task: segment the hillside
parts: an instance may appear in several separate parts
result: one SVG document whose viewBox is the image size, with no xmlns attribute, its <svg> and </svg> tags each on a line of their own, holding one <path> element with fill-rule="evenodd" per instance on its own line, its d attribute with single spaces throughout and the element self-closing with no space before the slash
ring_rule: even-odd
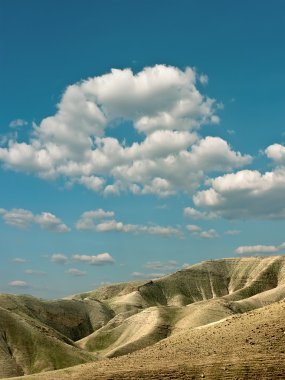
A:
<svg viewBox="0 0 285 380">
<path fill-rule="evenodd" d="M 67 379 L 72 375 L 72 379 L 137 379 L 142 378 L 151 379 L 168 378 L 187 379 L 204 376 L 215 379 L 226 378 L 255 378 L 254 373 L 259 370 L 257 378 L 271 379 L 285 372 L 284 358 L 285 352 L 285 326 L 282 322 L 285 316 L 285 256 L 270 256 L 220 260 L 203 262 L 156 280 L 115 284 L 86 293 L 73 296 L 63 300 L 45 301 L 26 296 L 0 295 L 0 348 L 1 378 L 38 373 L 34 376 L 25 376 L 24 379 Z M 87 362 L 91 363 L 59 371 L 42 373 L 38 372 L 68 367 Z"/>
</svg>

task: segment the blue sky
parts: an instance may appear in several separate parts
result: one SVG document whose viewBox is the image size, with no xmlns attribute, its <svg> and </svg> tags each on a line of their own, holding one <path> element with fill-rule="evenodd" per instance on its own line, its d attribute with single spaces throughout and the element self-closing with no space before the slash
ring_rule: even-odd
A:
<svg viewBox="0 0 285 380">
<path fill-rule="evenodd" d="M 0 4 L 0 84 L 1 88 L 0 173 L 0 292 L 27 293 L 46 298 L 63 296 L 92 289 L 105 283 L 155 277 L 203 260 L 254 254 L 284 254 L 285 182 L 285 116 L 284 75 L 285 59 L 284 1 L 174 1 L 63 1 L 2 0 Z"/>
</svg>

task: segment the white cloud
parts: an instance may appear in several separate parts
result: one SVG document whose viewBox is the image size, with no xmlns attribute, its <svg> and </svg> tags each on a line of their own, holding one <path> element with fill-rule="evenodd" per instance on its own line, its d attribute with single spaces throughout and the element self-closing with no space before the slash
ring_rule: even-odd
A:
<svg viewBox="0 0 285 380">
<path fill-rule="evenodd" d="M 18 142 L 16 137 L 10 138 L 6 145 L 0 148 L 0 159 L 6 167 L 14 170 L 34 173 L 42 178 L 51 179 L 62 177 L 70 184 L 78 183 L 93 191 L 101 192 L 105 195 L 118 194 L 123 191 L 129 191 L 135 194 L 155 194 L 161 197 L 173 195 L 178 191 L 190 193 L 197 188 L 208 172 L 230 170 L 250 163 L 251 157 L 232 150 L 226 141 L 218 137 L 199 138 L 195 131 L 205 124 L 215 124 L 219 122 L 219 118 L 215 113 L 219 106 L 215 100 L 201 94 L 196 87 L 197 80 L 205 84 L 208 79 L 205 74 L 199 75 L 189 67 L 184 70 L 164 65 L 157 65 L 153 67 L 147 67 L 135 75 L 130 69 L 118 70 L 114 69 L 108 74 L 92 78 L 70 86 L 66 89 L 54 115 L 43 119 L 39 125 L 34 125 L 29 142 Z M 128 146 L 115 138 L 104 135 L 110 131 L 108 127 L 117 128 L 123 127 L 123 120 L 131 121 L 135 131 L 140 134 L 139 141 L 135 141 Z"/>
<path fill-rule="evenodd" d="M 62 254 L 58 253 L 59 254 L 53 254 L 51 257 L 51 261 L 55 263 L 62 264 L 66 264 L 68 261 L 68 257 Z"/>
<path fill-rule="evenodd" d="M 31 211 L 26 210 L 22 209 L 13 209 L 9 211 L 5 210 L 2 209 L 1 214 L 3 219 L 6 224 L 17 227 L 23 229 L 23 228 L 27 228 L 34 220 L 34 216 Z"/>
<path fill-rule="evenodd" d="M 13 262 L 18 264 L 22 264 L 27 262 L 27 260 L 23 258 L 13 258 L 12 260 Z"/>
<path fill-rule="evenodd" d="M 196 193 L 193 198 L 195 206 L 208 209 L 207 213 L 213 213 L 217 216 L 229 219 L 285 219 L 285 168 L 281 167 L 269 172 L 263 174 L 256 170 L 244 170 L 229 174 L 217 177 L 209 181 L 211 188 Z"/>
<path fill-rule="evenodd" d="M 113 258 L 110 254 L 105 252 L 106 253 L 101 253 L 97 255 L 78 255 L 80 254 L 73 255 L 73 260 L 86 263 L 93 265 L 102 265 L 115 263 Z"/>
<path fill-rule="evenodd" d="M 78 179 L 78 183 L 82 184 L 83 185 L 87 188 L 93 191 L 97 192 L 101 190 L 102 190 L 105 180 L 99 177 L 93 176 L 82 176 L 82 177 Z"/>
<path fill-rule="evenodd" d="M 34 219 L 35 223 L 36 223 L 42 228 L 49 231 L 62 233 L 69 232 L 70 230 L 66 225 L 61 222 L 61 220 L 54 215 L 48 212 L 44 212 L 39 215 L 36 215 Z"/>
<path fill-rule="evenodd" d="M 204 74 L 201 74 L 199 77 L 199 79 L 200 83 L 204 85 L 208 84 L 208 76 Z"/>
<path fill-rule="evenodd" d="M 144 268 L 148 269 L 164 271 L 172 271 L 177 269 L 178 267 L 178 263 L 174 260 L 171 260 L 167 261 L 156 261 L 148 262 L 144 264 Z"/>
<path fill-rule="evenodd" d="M 85 276 L 86 274 L 86 272 L 85 271 L 81 271 L 75 268 L 71 268 L 66 271 L 64 272 L 73 276 Z"/>
<path fill-rule="evenodd" d="M 14 287 L 27 288 L 29 286 L 27 282 L 25 281 L 19 280 L 15 280 L 10 282 L 9 281 L 9 286 Z"/>
<path fill-rule="evenodd" d="M 203 220 L 214 219 L 217 217 L 216 214 L 211 212 L 212 213 L 204 212 L 203 210 L 203 212 L 191 207 L 188 207 L 184 208 L 184 215 L 187 217 L 189 217 L 195 220 Z"/>
<path fill-rule="evenodd" d="M 207 239 L 213 239 L 218 237 L 218 235 L 215 229 L 208 229 L 210 230 L 201 231 L 198 235 L 200 238 Z"/>
<path fill-rule="evenodd" d="M 184 237 L 179 227 L 177 227 L 154 225 L 150 225 L 126 224 L 113 218 L 115 217 L 114 211 L 105 211 L 101 209 L 97 210 L 89 211 L 83 213 L 80 218 L 76 224 L 76 228 L 79 230 L 92 230 L 98 232 L 111 232 L 111 231 L 127 233 L 144 233 L 153 235 L 168 236 L 175 236 L 180 238 Z"/>
<path fill-rule="evenodd" d="M 268 158 L 272 159 L 274 161 L 279 164 L 285 164 L 285 147 L 282 145 L 276 143 L 276 144 L 271 145 L 266 148 L 265 153 L 266 154 Z"/>
<path fill-rule="evenodd" d="M 9 127 L 14 128 L 23 127 L 21 126 L 25 126 L 29 123 L 26 120 L 22 119 L 19 118 L 19 119 L 12 120 L 9 124 Z"/>
<path fill-rule="evenodd" d="M 242 232 L 239 230 L 238 230 L 232 229 L 234 230 L 229 230 L 225 231 L 225 235 L 234 236 L 234 235 L 238 235 Z"/>
<path fill-rule="evenodd" d="M 76 228 L 79 230 L 90 230 L 95 228 L 95 221 L 107 218 L 111 218 L 115 215 L 113 211 L 105 211 L 101 209 L 97 209 L 99 210 L 93 210 L 84 212 L 80 217 L 76 224 Z"/>
<path fill-rule="evenodd" d="M 201 226 L 189 224 L 191 225 L 186 225 L 186 229 L 194 236 L 205 239 L 211 239 L 216 238 L 219 236 L 215 229 L 204 230 L 200 227 Z"/>
<path fill-rule="evenodd" d="M 30 269 L 26 269 L 25 272 L 26 274 L 31 275 L 43 276 L 46 275 L 46 272 L 38 270 Z"/>
<path fill-rule="evenodd" d="M 58 218 L 54 215 L 48 212 L 42 212 L 41 214 L 35 215 L 29 210 L 21 209 L 17 209 L 15 208 L 10 210 L 0 209 L 0 214 L 6 224 L 22 229 L 28 228 L 33 222 L 38 225 L 43 229 L 53 232 L 64 233 L 71 230 Z"/>
<path fill-rule="evenodd" d="M 131 275 L 132 277 L 139 278 L 152 279 L 159 278 L 165 276 L 165 273 L 150 273 L 136 272 L 132 272 Z"/>
<path fill-rule="evenodd" d="M 191 232 L 197 232 L 201 231 L 201 227 L 197 226 L 199 225 L 188 224 L 190 225 L 186 225 L 186 229 Z"/>
<path fill-rule="evenodd" d="M 255 245 L 253 246 L 242 246 L 238 247 L 235 251 L 235 253 L 242 255 L 247 254 L 266 253 L 274 253 L 279 251 L 279 247 L 277 246 L 259 245 Z"/>
</svg>

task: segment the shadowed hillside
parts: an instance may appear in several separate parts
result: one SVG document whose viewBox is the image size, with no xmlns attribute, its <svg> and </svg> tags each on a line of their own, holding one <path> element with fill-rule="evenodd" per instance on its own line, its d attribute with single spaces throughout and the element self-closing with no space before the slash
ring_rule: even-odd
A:
<svg viewBox="0 0 285 380">
<path fill-rule="evenodd" d="M 227 378 L 218 374 L 223 366 L 232 364 L 227 374 L 234 376 L 241 370 L 241 378 L 245 378 L 243 367 L 248 359 L 254 369 L 260 360 L 266 366 L 269 362 L 280 368 L 279 358 L 285 354 L 285 328 L 282 324 L 285 314 L 285 307 L 282 301 L 285 297 L 285 257 L 275 256 L 207 261 L 158 279 L 146 282 L 142 281 L 110 285 L 90 292 L 69 297 L 63 300 L 45 301 L 26 296 L 0 295 L 0 359 L 1 367 L 0 374 L 2 378 L 62 368 L 90 361 L 95 363 L 71 370 L 75 379 L 107 378 L 107 374 L 117 379 L 162 378 L 162 368 L 166 367 L 170 374 L 180 373 L 179 378 L 187 378 L 201 372 L 204 365 L 204 372 L 216 379 Z M 36 375 L 36 379 L 63 379 L 69 376 L 64 372 Z M 145 366 L 149 377 L 142 372 L 141 363 Z M 133 375 L 128 375 L 123 371 L 131 371 Z"/>
</svg>

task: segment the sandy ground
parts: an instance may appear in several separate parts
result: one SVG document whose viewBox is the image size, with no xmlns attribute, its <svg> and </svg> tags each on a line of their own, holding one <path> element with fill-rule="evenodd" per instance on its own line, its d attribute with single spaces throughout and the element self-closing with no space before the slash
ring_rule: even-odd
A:
<svg viewBox="0 0 285 380">
<path fill-rule="evenodd" d="M 97 363 L 90 363 L 63 370 L 23 377 L 26 380 L 38 379 L 47 380 L 84 379 L 88 380 L 103 379 L 113 380 L 118 379 L 198 379 L 202 378 L 211 379 L 285 379 L 285 302 L 282 301 L 266 307 L 241 315 L 232 316 L 220 322 L 174 335 L 167 338 L 148 348 L 120 357 L 101 361 Z"/>
</svg>

